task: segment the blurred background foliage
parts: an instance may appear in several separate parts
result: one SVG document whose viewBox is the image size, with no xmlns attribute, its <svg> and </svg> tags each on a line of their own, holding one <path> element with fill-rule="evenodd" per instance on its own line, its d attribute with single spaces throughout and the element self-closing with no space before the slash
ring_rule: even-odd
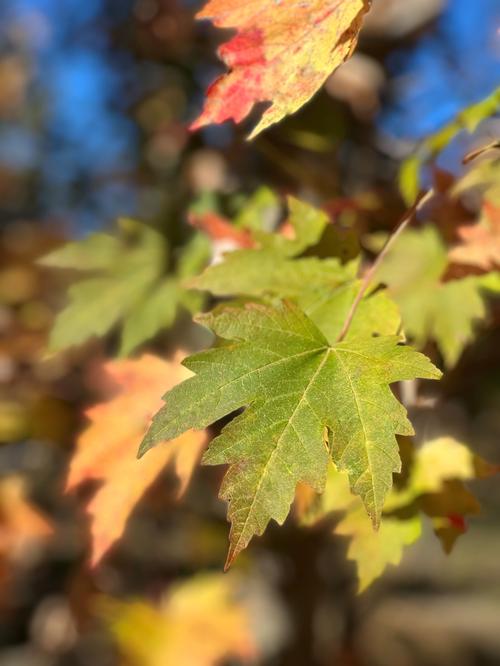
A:
<svg viewBox="0 0 500 666">
<path fill-rule="evenodd" d="M 176 306 L 161 323 L 151 322 L 150 350 L 161 355 L 207 342 L 188 314 L 200 305 L 179 283 L 205 262 L 208 250 L 196 229 L 196 217 L 210 212 L 234 218 L 252 193 L 265 184 L 281 196 L 291 193 L 324 207 L 346 232 L 346 253 L 352 252 L 352 230 L 368 240 L 392 228 L 405 208 L 397 184 L 401 162 L 413 155 L 424 138 L 448 125 L 462 109 L 483 99 L 500 84 L 500 3 L 496 0 L 375 0 L 355 56 L 331 77 L 322 91 L 296 115 L 250 143 L 243 140 L 249 127 L 220 126 L 190 136 L 185 126 L 200 110 L 206 85 L 224 68 L 214 55 L 222 34 L 192 18 L 200 3 L 181 0 L 3 0 L 0 9 L 0 442 L 0 663 L 4 666 L 55 666 L 261 664 L 393 666 L 467 666 L 500 663 L 500 575 L 497 562 L 499 493 L 494 479 L 471 484 L 484 507 L 448 561 L 430 533 L 364 595 L 356 598 L 355 568 L 346 559 L 347 541 L 330 537 L 328 525 L 300 528 L 291 519 L 281 531 L 274 527 L 243 556 L 234 576 L 221 577 L 227 533 L 223 505 L 216 498 L 221 470 L 199 469 L 182 503 L 176 503 L 172 473 L 161 476 L 134 513 L 123 538 L 94 572 L 86 564 L 89 550 L 88 521 L 82 512 L 91 488 L 69 495 L 63 493 L 68 464 L 78 435 L 88 423 L 82 411 L 103 398 L 98 370 L 103 360 L 140 345 L 134 328 L 121 338 L 116 331 L 63 354 L 49 354 L 49 332 L 75 278 L 68 270 L 50 271 L 35 260 L 97 230 L 113 235 L 116 217 L 138 217 L 166 248 L 147 276 L 146 285 L 169 289 Z M 500 408 L 500 309 L 493 302 L 487 328 L 447 375 L 439 403 L 421 401 L 412 408 L 419 432 L 430 438 L 452 433 L 489 460 L 499 461 Z M 462 155 L 499 137 L 500 119 L 494 116 L 479 124 L 473 134 L 459 132 L 422 176 L 422 183 L 445 188 L 463 172 Z M 124 255 L 105 266 L 105 278 L 119 281 L 132 253 L 124 239 Z M 448 201 L 435 209 L 436 221 L 461 220 L 464 213 Z M 112 323 L 134 317 L 121 296 Z M 227 248 L 227 237 L 215 244 L 218 253 Z M 166 333 L 154 335 L 162 326 L 173 325 Z M 262 198 L 253 210 L 262 213 Z"/>
</svg>

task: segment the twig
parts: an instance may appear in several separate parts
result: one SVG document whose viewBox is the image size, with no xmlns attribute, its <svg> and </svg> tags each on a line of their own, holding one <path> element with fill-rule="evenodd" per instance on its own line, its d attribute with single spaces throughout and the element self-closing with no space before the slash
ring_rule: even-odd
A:
<svg viewBox="0 0 500 666">
<path fill-rule="evenodd" d="M 487 152 L 492 150 L 496 150 L 500 149 L 500 139 L 497 139 L 484 146 L 482 146 L 466 154 L 462 161 L 464 165 L 468 164 L 472 161 L 481 156 Z"/>
<path fill-rule="evenodd" d="M 432 187 L 428 192 L 421 197 L 404 216 L 399 224 L 388 240 L 371 267 L 367 270 L 356 298 L 353 302 L 337 340 L 339 343 L 344 339 L 350 327 L 356 311 L 366 292 L 369 287 L 372 280 L 379 267 L 396 241 L 412 220 L 415 214 L 421 210 L 436 193 Z"/>
</svg>

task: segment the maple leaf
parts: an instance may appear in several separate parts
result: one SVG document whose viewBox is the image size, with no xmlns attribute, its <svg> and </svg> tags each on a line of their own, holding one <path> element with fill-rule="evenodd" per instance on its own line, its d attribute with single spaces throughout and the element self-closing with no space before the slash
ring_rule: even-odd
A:
<svg viewBox="0 0 500 666">
<path fill-rule="evenodd" d="M 466 516 L 479 514 L 481 509 L 480 503 L 463 482 L 456 480 L 443 481 L 441 491 L 436 493 L 422 496 L 419 500 L 419 504 L 423 512 L 431 518 L 434 532 L 438 538 L 445 554 L 451 553 L 457 539 L 467 531 Z"/>
<path fill-rule="evenodd" d="M 188 283 L 190 287 L 208 291 L 218 296 L 237 295 L 260 296 L 265 294 L 291 298 L 297 297 L 309 285 L 320 287 L 333 287 L 346 281 L 348 275 L 353 276 L 353 267 L 343 267 L 337 259 L 320 260 L 314 257 L 303 257 L 295 259 L 285 257 L 271 249 L 258 249 L 256 250 L 237 250 L 226 255 L 223 263 L 214 265 Z"/>
<path fill-rule="evenodd" d="M 145 355 L 138 359 L 111 361 L 105 364 L 103 368 L 105 375 L 117 388 L 116 394 L 109 400 L 87 410 L 86 415 L 91 422 L 90 426 L 79 436 L 68 474 L 66 490 L 72 490 L 86 481 L 93 480 L 101 482 L 87 508 L 91 521 L 92 553 L 91 561 L 93 565 L 97 564 L 110 547 L 122 534 L 130 514 L 144 493 L 168 463 L 173 463 L 180 484 L 179 495 L 185 490 L 206 440 L 204 432 L 187 432 L 173 441 L 162 443 L 149 457 L 137 462 L 136 455 L 137 447 L 147 428 L 153 414 L 162 404 L 160 397 L 167 381 L 171 387 L 191 374 L 180 363 L 180 354 L 169 363 L 153 355 Z"/>
<path fill-rule="evenodd" d="M 431 518 L 434 530 L 440 540 L 445 553 L 451 552 L 457 538 L 467 530 L 466 516 L 479 513 L 480 509 L 479 503 L 472 493 L 464 486 L 464 481 L 489 477 L 499 472 L 499 466 L 490 464 L 474 454 L 467 446 L 451 437 L 440 437 L 424 443 L 418 450 L 406 490 L 398 493 L 393 493 L 392 503 L 394 507 L 416 501 L 421 511 Z"/>
<path fill-rule="evenodd" d="M 487 311 L 485 302 L 487 291 L 499 291 L 498 273 L 490 273 L 483 276 L 470 276 L 460 279 L 443 281 L 449 262 L 447 251 L 435 227 L 429 225 L 421 230 L 408 230 L 403 233 L 385 258 L 377 272 L 377 280 L 389 286 L 389 292 L 399 306 L 405 331 L 419 347 L 429 339 L 434 339 L 438 344 L 447 366 L 451 366 L 457 361 L 465 347 L 473 340 L 477 324 L 486 318 Z"/>
<path fill-rule="evenodd" d="M 466 515 L 480 513 L 480 504 L 464 484 L 465 481 L 489 477 L 499 472 L 499 465 L 491 465 L 473 453 L 466 445 L 451 437 L 439 437 L 426 442 L 417 449 L 408 480 L 405 488 L 393 490 L 386 504 L 386 509 L 390 515 L 402 509 L 405 515 L 411 507 L 430 517 L 435 532 L 439 539 L 445 552 L 449 553 L 458 537 L 466 531 Z"/>
<path fill-rule="evenodd" d="M 94 234 L 81 241 L 70 243 L 42 258 L 38 263 L 48 267 L 96 273 L 91 277 L 86 276 L 74 283 L 68 290 L 69 302 L 57 317 L 50 335 L 49 351 L 56 352 L 84 342 L 94 336 L 102 336 L 123 320 L 120 351 L 122 355 L 127 355 L 143 342 L 152 337 L 160 330 L 173 324 L 180 306 L 195 311 L 200 305 L 200 296 L 181 288 L 181 281 L 194 274 L 205 264 L 208 254 L 205 241 L 199 234 L 186 246 L 178 259 L 176 274 L 165 275 L 165 269 L 168 262 L 168 249 L 164 237 L 154 229 L 133 220 L 121 219 L 119 223 L 120 237 L 102 233 Z"/>
<path fill-rule="evenodd" d="M 315 323 L 330 342 L 335 342 L 361 285 L 360 281 L 355 279 L 358 263 L 355 259 L 343 265 L 337 257 L 325 259 L 313 256 L 299 256 L 319 242 L 330 223 L 326 213 L 308 204 L 289 197 L 288 204 L 290 214 L 287 223 L 287 235 L 269 233 L 254 227 L 252 237 L 254 247 L 230 252 L 224 256 L 224 261 L 211 266 L 188 283 L 192 287 L 208 291 L 218 296 L 258 297 L 262 299 L 269 297 L 289 298 L 295 301 Z M 348 337 L 397 334 L 401 321 L 397 305 L 389 298 L 385 291 L 369 292 L 361 302 L 355 314 Z"/>
<path fill-rule="evenodd" d="M 184 360 L 185 365 L 197 375 L 174 388 L 166 397 L 167 403 L 156 415 L 140 449 L 142 455 L 158 441 L 175 437 L 189 428 L 200 429 L 243 406 L 247 409 L 230 422 L 212 443 L 204 458 L 206 464 L 230 464 L 221 491 L 221 497 L 229 501 L 228 514 L 232 523 L 228 564 L 245 548 L 254 534 L 262 534 L 271 518 L 282 524 L 288 514 L 297 483 L 303 480 L 321 493 L 325 482 L 329 453 L 325 438 L 327 431 L 331 433 L 331 455 L 339 468 L 348 472 L 353 491 L 361 497 L 375 526 L 379 523 L 384 500 L 392 484 L 392 473 L 401 469 L 395 433 L 408 434 L 413 432 L 404 409 L 389 389 L 389 384 L 400 380 L 418 377 L 437 379 L 441 374 L 423 355 L 400 345 L 397 336 L 353 340 L 331 345 L 311 320 L 295 305 L 285 302 L 277 305 L 247 304 L 242 307 L 223 307 L 199 319 L 227 343 Z"/>
<path fill-rule="evenodd" d="M 417 541 L 421 534 L 421 521 L 418 515 L 413 514 L 397 517 L 383 515 L 378 530 L 374 529 L 360 499 L 352 494 L 347 474 L 330 465 L 324 492 L 309 499 L 300 512 L 299 517 L 302 524 L 309 525 L 319 522 L 328 514 L 342 512 L 343 516 L 333 529 L 335 535 L 350 537 L 347 557 L 356 564 L 359 585 L 357 591 L 362 592 L 368 587 L 384 572 L 388 565 L 396 565 L 400 563 L 405 547 Z M 389 504 L 395 491 L 393 489 L 388 497 Z"/>
<path fill-rule="evenodd" d="M 337 67 L 350 56 L 356 44 L 363 17 L 370 7 L 370 0 L 282 0 L 270 3 L 266 0 L 253 0 L 243 3 L 232 0 L 210 0 L 202 11 L 198 13 L 198 18 L 208 18 L 219 28 L 237 28 L 237 34 L 228 42 L 219 48 L 218 54 L 231 71 L 214 82 L 208 92 L 204 110 L 200 117 L 192 124 L 191 129 L 231 119 L 238 123 L 248 115 L 257 102 L 271 102 L 249 138 L 254 137 L 264 129 L 297 110 L 308 101 Z"/>
<path fill-rule="evenodd" d="M 189 281 L 188 286 L 220 296 L 236 295 L 253 296 L 274 295 L 280 297 L 294 298 L 306 289 L 309 291 L 336 286 L 354 277 L 357 266 L 355 261 L 343 266 L 338 258 L 319 259 L 313 256 L 300 256 L 304 251 L 318 243 L 330 220 L 326 213 L 290 196 L 288 200 L 289 215 L 287 226 L 292 231 L 288 235 L 272 233 L 253 227 L 251 237 L 254 247 L 232 251 L 224 255 L 224 261 L 208 267 L 204 272 Z"/>
<path fill-rule="evenodd" d="M 17 476 L 4 477 L 0 482 L 0 557 L 14 562 L 22 553 L 32 548 L 34 543 L 44 541 L 53 534 L 53 527 L 47 518 L 28 501 L 26 485 L 23 479 Z"/>
<path fill-rule="evenodd" d="M 356 563 L 359 582 L 358 592 L 362 592 L 368 587 L 384 572 L 388 565 L 398 565 L 401 561 L 405 547 L 411 545 L 419 539 L 422 530 L 420 517 L 413 515 L 403 519 L 388 517 L 383 517 L 378 532 L 374 530 L 363 509 L 358 503 L 350 509 L 336 527 L 335 531 L 337 535 L 351 537 L 347 553 L 348 558 Z"/>
<path fill-rule="evenodd" d="M 475 225 L 464 225 L 458 228 L 457 232 L 462 242 L 450 250 L 449 257 L 452 262 L 476 266 L 486 271 L 500 267 L 500 207 L 486 200 L 483 205 L 484 215 Z"/>
<path fill-rule="evenodd" d="M 315 524 L 331 513 L 342 512 L 343 516 L 334 527 L 334 534 L 350 538 L 347 557 L 356 563 L 360 593 L 385 571 L 388 565 L 398 565 L 401 559 L 405 548 L 418 540 L 421 535 L 424 515 L 430 517 L 435 532 L 442 544 L 444 551 L 449 553 L 456 540 L 466 529 L 465 516 L 479 512 L 479 503 L 462 483 L 468 480 L 487 477 L 498 472 L 498 466 L 488 464 L 477 456 L 465 445 L 450 437 L 442 437 L 428 441 L 416 450 L 407 482 L 403 488 L 393 488 L 387 498 L 378 531 L 374 530 L 360 499 L 352 494 L 347 475 L 330 464 L 324 493 L 305 499 L 299 496 L 298 512 L 301 522 L 306 525 Z"/>
<path fill-rule="evenodd" d="M 10 606 L 9 593 L 12 579 L 16 574 L 16 569 L 21 568 L 25 562 L 33 563 L 34 554 L 54 533 L 53 525 L 45 515 L 28 500 L 25 479 L 19 476 L 5 476 L 0 481 L 0 610 L 4 612 L 6 604 Z"/>
<path fill-rule="evenodd" d="M 330 343 L 335 343 L 342 329 L 349 312 L 361 286 L 361 280 L 353 280 L 333 288 L 319 288 L 304 291 L 299 297 L 297 301 L 307 315 L 318 327 Z M 345 338 L 347 340 L 377 336 L 388 336 L 397 334 L 401 326 L 401 318 L 398 306 L 389 296 L 386 290 L 380 290 L 373 292 L 368 292 L 363 298 L 357 308 Z"/>
<path fill-rule="evenodd" d="M 412 497 L 442 491 L 443 482 L 450 479 L 465 480 L 487 476 L 495 469 L 478 457 L 464 444 L 451 437 L 439 437 L 426 442 L 417 450 L 408 485 Z"/>
<path fill-rule="evenodd" d="M 145 666 L 215 666 L 230 658 L 237 658 L 239 663 L 254 663 L 257 656 L 257 646 L 251 630 L 250 613 L 239 598 L 240 587 L 238 579 L 229 575 L 197 575 L 186 582 L 176 583 L 157 607 L 141 601 L 119 602 L 106 598 L 99 603 L 100 611 L 116 640 L 121 652 L 133 662 Z M 149 640 L 143 640 L 146 634 Z"/>
</svg>

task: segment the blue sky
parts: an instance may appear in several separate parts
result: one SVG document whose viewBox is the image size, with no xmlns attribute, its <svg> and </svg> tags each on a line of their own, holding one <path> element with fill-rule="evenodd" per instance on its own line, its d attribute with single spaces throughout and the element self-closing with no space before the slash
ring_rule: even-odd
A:
<svg viewBox="0 0 500 666">
<path fill-rule="evenodd" d="M 384 133 L 401 138 L 418 139 L 435 130 L 450 120 L 463 108 L 485 97 L 496 87 L 500 85 L 500 0 L 449 0 L 441 16 L 432 31 L 424 36 L 412 47 L 395 52 L 388 59 L 387 64 L 391 77 L 392 94 L 387 100 L 379 119 L 379 127 Z"/>
<path fill-rule="evenodd" d="M 42 216 L 62 216 L 83 232 L 108 222 L 120 214 L 134 214 L 138 204 L 132 175 L 139 159 L 139 133 L 127 110 L 135 100 L 131 84 L 137 66 L 130 55 L 111 44 L 113 27 L 130 13 L 133 0 L 10 0 L 0 4 L 0 53 L 22 52 L 31 64 L 33 70 L 26 107 L 18 117 L 0 124 L 0 158 L 12 169 L 21 171 L 32 170 L 39 175 L 39 200 L 35 203 Z M 449 121 L 461 108 L 482 98 L 500 83 L 500 0 L 450 0 L 435 27 L 411 47 L 392 53 L 386 62 L 390 75 L 390 91 L 378 120 L 379 129 L 386 134 L 401 138 L 418 139 Z M 26 35 L 20 41 L 16 26 Z"/>
</svg>

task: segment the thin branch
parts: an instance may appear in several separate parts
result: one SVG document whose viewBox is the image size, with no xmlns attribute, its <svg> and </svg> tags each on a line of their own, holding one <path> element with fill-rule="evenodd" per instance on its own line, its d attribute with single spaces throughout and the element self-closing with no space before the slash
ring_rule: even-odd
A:
<svg viewBox="0 0 500 666">
<path fill-rule="evenodd" d="M 395 230 L 390 237 L 375 261 L 367 271 L 364 277 L 358 294 L 353 302 L 337 340 L 339 343 L 344 339 L 350 327 L 357 309 L 370 285 L 373 278 L 379 267 L 396 241 L 412 220 L 416 213 L 420 211 L 433 197 L 435 193 L 434 189 L 431 189 L 419 199 L 405 215 Z"/>
</svg>

